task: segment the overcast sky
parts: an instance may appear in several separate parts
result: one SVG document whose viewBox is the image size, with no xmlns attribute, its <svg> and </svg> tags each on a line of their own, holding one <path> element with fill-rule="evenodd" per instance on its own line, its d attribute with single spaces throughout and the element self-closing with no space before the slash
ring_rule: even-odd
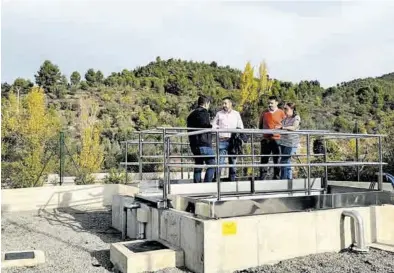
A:
<svg viewBox="0 0 394 273">
<path fill-rule="evenodd" d="M 168 1 L 70 0 L 2 0 L 1 19 L 1 81 L 11 82 L 18 77 L 34 79 L 34 74 L 45 59 L 49 59 L 60 67 L 61 71 L 69 76 L 74 69 L 84 74 L 88 68 L 100 69 L 106 75 L 114 71 L 118 72 L 125 68 L 130 69 L 146 64 L 160 55 L 162 59 L 173 58 L 208 62 L 215 61 L 221 64 L 243 69 L 247 60 L 257 66 L 262 59 L 267 62 L 270 75 L 275 78 L 289 81 L 318 80 L 326 87 L 343 81 L 394 72 L 394 1 L 346 2 L 252 2 Z"/>
</svg>

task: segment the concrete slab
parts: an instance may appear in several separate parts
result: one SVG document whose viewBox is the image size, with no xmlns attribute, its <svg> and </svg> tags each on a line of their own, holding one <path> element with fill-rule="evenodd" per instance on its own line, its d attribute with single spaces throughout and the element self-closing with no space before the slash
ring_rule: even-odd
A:
<svg viewBox="0 0 394 273">
<path fill-rule="evenodd" d="M 163 241 L 136 240 L 134 241 L 130 241 L 111 244 L 110 249 L 110 259 L 114 266 L 123 273 L 137 273 L 149 271 L 155 271 L 167 268 L 180 267 L 184 266 L 184 255 L 182 250 Z"/>
<path fill-rule="evenodd" d="M 390 252 L 393 252 L 394 254 L 394 246 L 393 244 L 377 243 L 373 243 L 369 245 L 371 246 L 369 247 L 374 248 Z"/>
<path fill-rule="evenodd" d="M 273 180 L 255 181 L 255 191 L 281 190 L 298 190 L 307 188 L 308 179 L 295 179 L 293 180 Z M 194 194 L 217 193 L 217 183 L 213 182 L 214 183 L 202 183 L 180 184 L 171 184 L 171 195 L 184 194 Z M 230 192 L 251 192 L 251 181 L 240 181 L 238 182 L 221 182 L 221 193 Z M 322 181 L 321 178 L 311 178 L 311 189 L 320 189 Z"/>
<path fill-rule="evenodd" d="M 19 251 L 12 251 L 6 252 L 2 254 L 1 267 L 1 268 L 20 267 L 31 267 L 35 266 L 39 264 L 45 263 L 45 255 L 43 251 L 37 250 L 23 250 Z M 22 252 L 29 252 L 34 254 L 31 258 L 16 257 L 18 258 L 14 259 L 17 253 L 21 253 Z"/>
</svg>

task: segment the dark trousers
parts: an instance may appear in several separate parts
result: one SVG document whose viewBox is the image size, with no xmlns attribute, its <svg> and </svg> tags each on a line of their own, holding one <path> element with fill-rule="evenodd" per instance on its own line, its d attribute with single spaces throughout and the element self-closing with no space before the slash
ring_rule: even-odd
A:
<svg viewBox="0 0 394 273">
<path fill-rule="evenodd" d="M 215 164 L 214 153 L 212 147 L 191 147 L 191 148 L 193 155 L 198 156 L 204 156 L 202 155 L 213 156 L 211 157 L 195 157 L 194 160 L 196 165 L 203 165 L 204 163 L 208 165 L 212 165 Z M 204 182 L 212 182 L 214 174 L 214 168 L 207 168 L 204 179 Z M 194 168 L 194 176 L 193 180 L 194 183 L 198 183 L 202 182 L 201 179 L 202 168 Z"/>
<path fill-rule="evenodd" d="M 277 155 L 281 154 L 280 149 L 280 147 L 277 140 L 269 139 L 263 139 L 261 142 L 261 155 L 271 155 L 269 154 Z M 268 169 L 267 167 L 264 167 L 260 168 L 260 179 L 265 179 L 266 175 L 267 175 Z M 280 167 L 274 167 L 274 179 L 279 179 L 280 177 Z M 265 157 L 261 157 L 261 164 L 266 164 L 270 161 L 268 156 L 263 156 Z M 273 159 L 274 164 L 278 164 L 279 160 L 279 156 L 274 156 Z"/>
</svg>

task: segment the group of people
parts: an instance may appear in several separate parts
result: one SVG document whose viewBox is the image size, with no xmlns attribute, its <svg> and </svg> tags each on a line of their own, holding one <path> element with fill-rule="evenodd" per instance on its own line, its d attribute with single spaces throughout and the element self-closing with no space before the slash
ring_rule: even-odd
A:
<svg viewBox="0 0 394 273">
<path fill-rule="evenodd" d="M 204 129 L 245 129 L 239 112 L 233 109 L 233 100 L 229 97 L 223 98 L 222 105 L 222 109 L 216 115 L 211 123 L 209 112 L 210 102 L 210 98 L 205 96 L 198 97 L 198 107 L 190 113 L 187 119 L 187 127 L 192 129 L 188 131 Z M 275 95 L 268 98 L 268 109 L 262 112 L 259 121 L 259 129 L 269 129 L 295 131 L 299 129 L 300 125 L 300 117 L 297 113 L 295 103 L 289 102 L 284 104 L 283 110 L 278 108 L 278 99 Z M 286 164 L 290 163 L 291 157 L 296 151 L 299 141 L 299 136 L 296 134 L 264 134 L 261 143 L 261 164 L 267 164 L 270 157 L 266 155 L 272 155 L 274 164 L 281 163 Z M 213 165 L 216 163 L 215 158 L 215 153 L 212 147 L 212 133 L 197 133 L 189 136 L 189 141 L 196 165 Z M 223 165 L 227 157 L 230 165 L 236 165 L 236 157 L 229 156 L 229 149 L 232 133 L 219 133 L 219 164 Z M 292 179 L 292 171 L 290 166 L 284 167 L 274 167 L 274 179 Z M 208 167 L 205 174 L 204 182 L 212 182 L 215 178 L 215 169 Z M 194 183 L 198 183 L 202 182 L 201 178 L 202 168 L 194 168 Z M 236 171 L 235 167 L 230 167 L 228 181 L 235 181 L 236 175 Z M 265 180 L 267 176 L 267 168 L 261 167 L 259 180 Z"/>
</svg>

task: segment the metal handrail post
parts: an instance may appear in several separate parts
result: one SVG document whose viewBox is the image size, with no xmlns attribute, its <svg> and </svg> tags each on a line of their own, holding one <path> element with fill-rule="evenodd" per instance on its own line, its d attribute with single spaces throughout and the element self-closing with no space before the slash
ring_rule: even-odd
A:
<svg viewBox="0 0 394 273">
<path fill-rule="evenodd" d="M 252 167 L 252 171 L 251 186 L 251 193 L 254 194 L 255 194 L 255 169 L 256 168 Z M 256 164 L 255 163 L 255 159 L 254 146 L 254 134 L 251 134 L 251 144 L 252 160 L 252 165 Z"/>
<path fill-rule="evenodd" d="M 167 171 L 167 194 L 171 194 L 171 182 L 170 173 L 170 169 L 168 166 Z M 167 140 L 167 144 L 166 147 L 167 151 L 168 161 L 168 163 L 170 159 L 169 158 L 171 150 L 170 148 L 171 146 L 170 139 L 168 136 Z"/>
<path fill-rule="evenodd" d="M 163 179 L 165 176 L 166 160 L 166 130 L 164 127 L 162 131 L 163 149 L 164 154 L 163 163 Z"/>
<path fill-rule="evenodd" d="M 163 173 L 164 171 L 163 182 L 163 194 L 164 208 L 167 208 L 167 193 L 168 185 L 167 187 L 168 179 L 168 168 L 169 170 L 167 159 L 168 161 L 167 146 L 167 140 L 164 136 L 164 166 Z"/>
<path fill-rule="evenodd" d="M 379 192 L 383 190 L 383 162 L 382 145 L 381 136 L 378 137 L 379 153 L 379 164 L 380 162 L 379 169 L 378 187 Z"/>
<path fill-rule="evenodd" d="M 324 186 L 323 184 L 324 189 L 324 193 L 327 193 L 328 189 L 328 167 L 326 164 L 325 169 L 325 173 Z M 327 149 L 327 141 L 325 138 L 324 143 L 324 162 L 326 163 L 328 162 Z"/>
<path fill-rule="evenodd" d="M 142 159 L 143 161 L 142 157 L 143 153 L 142 155 L 142 142 L 143 140 L 141 134 L 139 134 L 139 179 L 142 180 L 142 170 L 143 164 Z"/>
<path fill-rule="evenodd" d="M 125 167 L 125 184 L 129 183 L 128 182 L 128 144 L 126 141 L 125 146 L 125 164 L 126 162 Z"/>
<path fill-rule="evenodd" d="M 356 138 L 356 160 L 358 163 L 359 159 L 359 138 Z M 356 167 L 357 173 L 357 181 L 360 182 L 360 167 L 358 166 Z M 358 123 L 356 121 L 355 125 L 356 129 L 356 133 L 359 133 L 358 127 Z"/>
<path fill-rule="evenodd" d="M 65 164 L 64 159 L 64 145 L 65 147 L 64 133 L 62 130 L 60 133 L 60 159 L 59 180 L 59 184 L 62 185 L 63 185 L 64 179 L 64 168 Z"/>
<path fill-rule="evenodd" d="M 183 159 L 183 147 L 181 144 L 180 148 L 181 158 L 181 162 L 183 165 L 184 160 Z M 183 181 L 184 177 L 184 173 L 183 175 L 184 170 L 182 166 L 181 168 L 181 178 Z M 183 136 L 181 136 L 181 143 L 183 143 Z"/>
<path fill-rule="evenodd" d="M 217 200 L 220 201 L 221 197 L 220 179 L 220 169 L 218 165 L 216 169 L 217 194 Z M 219 147 L 220 143 L 219 136 L 219 132 L 217 132 L 216 135 L 216 157 L 217 165 L 221 164 L 220 163 L 220 154 L 219 156 L 220 151 Z"/>
<path fill-rule="evenodd" d="M 307 178 L 308 182 L 307 189 L 307 194 L 310 195 L 311 193 L 311 178 L 310 180 L 311 173 L 310 156 L 310 136 L 311 135 L 307 134 L 307 166 L 308 164 L 307 173 Z"/>
</svg>

